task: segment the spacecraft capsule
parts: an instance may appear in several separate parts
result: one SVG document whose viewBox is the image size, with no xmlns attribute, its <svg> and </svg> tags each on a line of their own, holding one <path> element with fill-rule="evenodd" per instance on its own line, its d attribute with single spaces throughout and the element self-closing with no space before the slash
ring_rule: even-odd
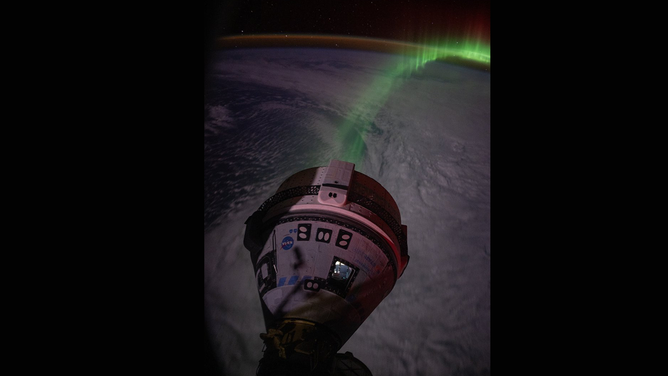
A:
<svg viewBox="0 0 668 376">
<path fill-rule="evenodd" d="M 266 349 L 258 374 L 276 374 L 277 365 L 281 363 L 287 373 L 299 373 L 288 367 L 309 368 L 312 372 L 320 367 L 334 367 L 337 352 L 392 289 L 397 279 L 403 274 L 409 259 L 407 248 L 407 227 L 401 224 L 400 210 L 389 192 L 373 179 L 354 170 L 354 164 L 333 159 L 327 167 L 314 167 L 296 173 L 283 182 L 274 195 L 267 200 L 247 219 L 244 246 L 250 251 L 267 332 L 262 334 Z"/>
</svg>

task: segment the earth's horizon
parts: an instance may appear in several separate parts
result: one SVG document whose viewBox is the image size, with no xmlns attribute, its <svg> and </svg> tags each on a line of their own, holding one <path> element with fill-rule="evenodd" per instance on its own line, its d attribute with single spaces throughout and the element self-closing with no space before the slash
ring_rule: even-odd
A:
<svg viewBox="0 0 668 376">
<path fill-rule="evenodd" d="M 282 34 L 237 35 L 218 38 L 215 43 L 215 47 L 219 50 L 246 48 L 289 48 L 296 47 L 346 49 L 374 52 L 380 52 L 412 56 L 419 56 L 429 50 L 440 49 L 444 52 L 434 60 L 465 66 L 474 69 L 490 72 L 491 68 L 489 58 L 489 45 L 477 43 L 468 46 L 463 38 L 461 44 L 458 42 L 422 43 L 366 37 L 348 36 L 313 35 L 286 33 Z M 477 49 L 480 53 L 472 55 Z"/>
</svg>

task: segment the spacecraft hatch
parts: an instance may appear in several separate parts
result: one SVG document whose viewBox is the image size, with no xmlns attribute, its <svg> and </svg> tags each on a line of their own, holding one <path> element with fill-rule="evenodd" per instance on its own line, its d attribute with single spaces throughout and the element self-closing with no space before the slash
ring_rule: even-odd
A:
<svg viewBox="0 0 668 376">
<path fill-rule="evenodd" d="M 407 249 L 407 227 L 401 224 L 400 210 L 389 192 L 373 179 L 354 170 L 354 163 L 332 160 L 328 166 L 310 168 L 296 173 L 283 182 L 273 196 L 268 199 L 247 219 L 244 245 L 250 252 L 267 333 L 260 334 L 265 344 L 264 355 L 258 367 L 257 375 L 371 375 L 369 369 L 351 354 L 336 354 L 339 350 L 392 289 L 405 270 L 409 260 Z M 350 364 L 355 364 L 357 371 L 351 373 Z"/>
</svg>

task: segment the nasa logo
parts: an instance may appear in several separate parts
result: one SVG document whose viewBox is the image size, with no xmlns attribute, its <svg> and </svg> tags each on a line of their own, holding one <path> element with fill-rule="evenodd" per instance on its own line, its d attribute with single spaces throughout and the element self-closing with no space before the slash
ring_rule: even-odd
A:
<svg viewBox="0 0 668 376">
<path fill-rule="evenodd" d="M 294 243 L 293 237 L 287 236 L 282 240 L 281 247 L 283 250 L 287 250 L 291 249 Z"/>
</svg>

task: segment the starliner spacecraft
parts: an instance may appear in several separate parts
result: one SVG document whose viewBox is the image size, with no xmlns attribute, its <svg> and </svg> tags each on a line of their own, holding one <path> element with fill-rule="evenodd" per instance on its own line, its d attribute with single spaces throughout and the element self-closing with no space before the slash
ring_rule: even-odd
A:
<svg viewBox="0 0 668 376">
<path fill-rule="evenodd" d="M 258 365 L 257 375 L 267 376 L 298 375 L 371 375 L 370 370 L 350 353 L 336 354 L 384 298 L 390 293 L 399 277 L 403 274 L 409 260 L 407 249 L 407 227 L 402 225 L 398 206 L 388 191 L 372 178 L 354 170 L 355 164 L 332 159 L 328 167 L 314 167 L 296 173 L 283 182 L 273 196 L 268 199 L 246 221 L 244 246 L 250 251 L 267 332 L 260 335 L 264 342 L 264 354 Z"/>
</svg>

